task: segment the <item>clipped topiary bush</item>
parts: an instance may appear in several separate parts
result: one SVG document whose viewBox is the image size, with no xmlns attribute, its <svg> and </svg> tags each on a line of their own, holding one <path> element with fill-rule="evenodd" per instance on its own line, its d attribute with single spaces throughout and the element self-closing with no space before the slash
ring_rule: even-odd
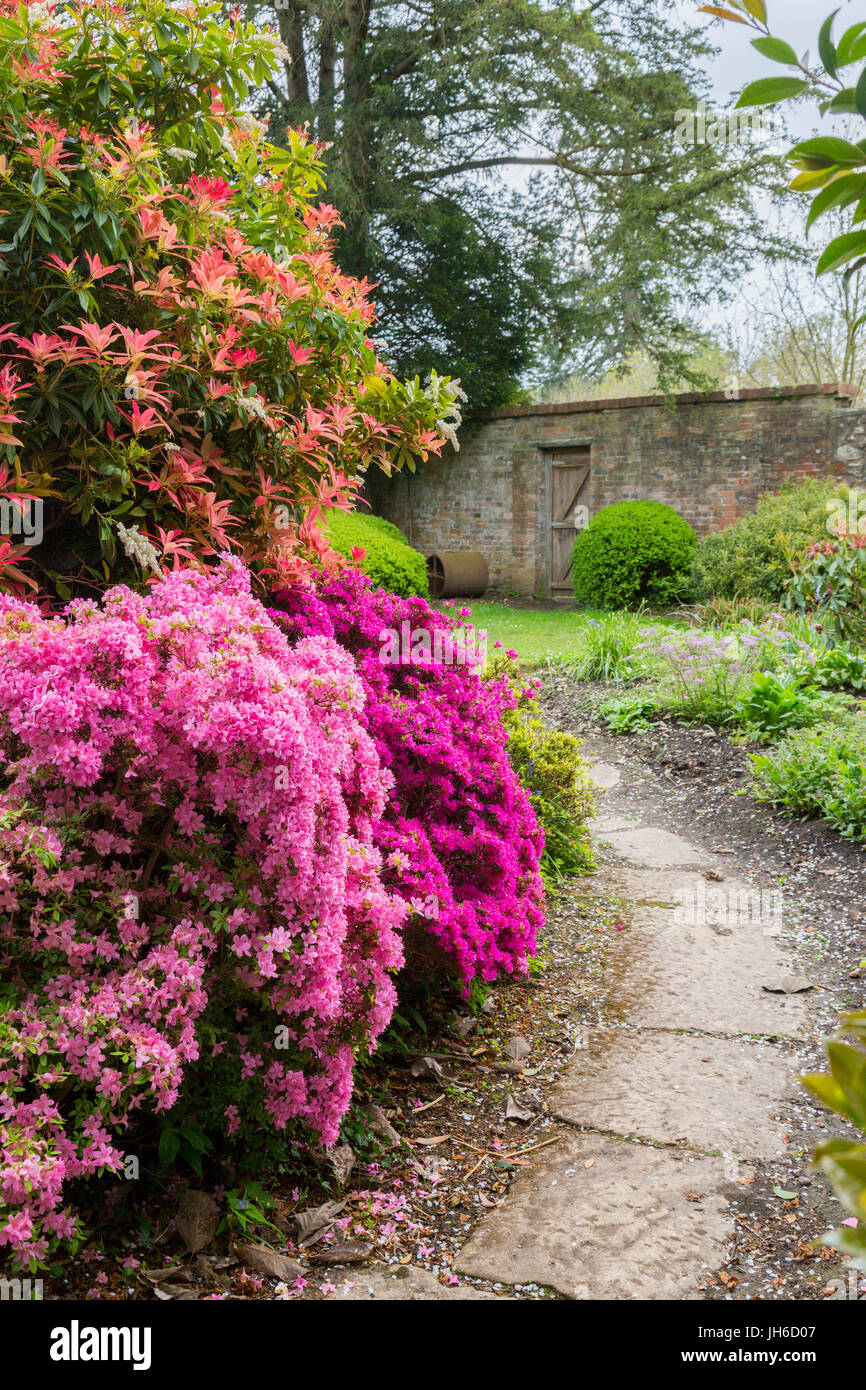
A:
<svg viewBox="0 0 866 1390">
<path fill-rule="evenodd" d="M 349 513 L 333 510 L 328 515 L 325 531 L 330 544 L 336 552 L 352 562 L 353 566 L 369 577 L 376 586 L 401 597 L 427 597 L 429 592 L 425 557 L 411 546 L 396 526 L 382 518 L 358 511 Z"/>
<path fill-rule="evenodd" d="M 660 607 L 673 602 L 685 592 L 696 543 L 695 531 L 672 508 L 654 501 L 623 501 L 602 509 L 575 540 L 572 569 L 575 600 L 580 604 L 605 608 L 630 608 L 644 601 Z"/>
<path fill-rule="evenodd" d="M 848 489 L 837 480 L 810 478 L 800 483 L 788 482 L 777 494 L 767 494 L 759 500 L 756 510 L 720 531 L 702 537 L 698 544 L 692 571 L 692 586 L 698 599 L 752 597 L 776 603 L 782 598 L 793 564 L 810 545 L 827 539 L 831 499 L 848 499 Z"/>
</svg>

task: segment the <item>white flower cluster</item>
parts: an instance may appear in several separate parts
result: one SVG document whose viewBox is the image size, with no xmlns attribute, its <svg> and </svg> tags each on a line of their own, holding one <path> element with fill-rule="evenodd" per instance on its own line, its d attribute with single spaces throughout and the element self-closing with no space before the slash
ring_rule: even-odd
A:
<svg viewBox="0 0 866 1390">
<path fill-rule="evenodd" d="M 270 47 L 276 60 L 286 62 L 290 60 L 290 54 L 288 49 L 285 45 L 275 33 L 267 33 L 262 36 Z"/>
<path fill-rule="evenodd" d="M 237 164 L 237 152 L 233 144 L 229 134 L 224 126 L 220 126 L 219 131 L 219 137 L 220 145 L 224 153 L 233 164 Z"/>
<path fill-rule="evenodd" d="M 435 372 L 432 372 L 427 388 L 427 394 L 432 398 L 436 399 L 441 409 L 443 404 L 442 415 L 436 422 L 436 427 L 442 437 L 458 452 L 460 447 L 457 432 L 462 423 L 461 403 L 467 403 L 468 397 L 461 387 L 459 379 L 454 379 L 449 382 L 442 382 Z"/>
<path fill-rule="evenodd" d="M 150 569 L 160 574 L 159 554 L 149 540 L 140 533 L 137 527 L 126 528 L 122 523 L 116 522 L 117 533 L 125 553 L 130 559 L 134 559 L 143 569 Z"/>
<path fill-rule="evenodd" d="M 38 28 L 51 21 L 51 12 L 47 3 L 32 3 L 27 6 L 27 16 L 28 24 L 33 28 Z"/>
<path fill-rule="evenodd" d="M 235 118 L 235 122 L 239 130 L 245 134 L 249 134 L 257 138 L 262 138 L 266 135 L 268 128 L 268 123 L 258 119 L 251 114 L 246 112 L 239 112 Z"/>
<path fill-rule="evenodd" d="M 264 407 L 259 397 L 239 396 L 235 398 L 237 409 L 242 414 L 246 411 L 247 419 L 255 417 L 267 423 L 268 417 Z"/>
</svg>

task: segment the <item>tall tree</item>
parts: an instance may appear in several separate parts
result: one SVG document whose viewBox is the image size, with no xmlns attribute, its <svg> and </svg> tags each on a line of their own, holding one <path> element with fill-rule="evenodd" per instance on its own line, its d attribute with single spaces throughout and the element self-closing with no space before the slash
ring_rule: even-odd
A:
<svg viewBox="0 0 866 1390">
<path fill-rule="evenodd" d="M 400 372 L 424 371 L 437 364 L 462 377 L 473 409 L 508 401 L 531 374 L 602 371 L 639 348 L 649 352 L 665 377 L 688 377 L 694 337 L 689 317 L 758 249 L 779 249 L 765 234 L 751 202 L 754 187 L 776 177 L 767 146 L 677 142 L 678 115 L 705 95 L 702 70 L 712 49 L 704 34 L 669 19 L 657 0 L 444 0 L 279 0 L 280 9 L 249 6 L 271 22 L 275 14 L 286 50 L 284 81 L 272 83 L 261 99 L 276 139 L 282 126 L 307 122 L 329 148 L 329 193 L 344 219 L 339 258 L 347 270 L 375 281 L 383 335 Z"/>
</svg>

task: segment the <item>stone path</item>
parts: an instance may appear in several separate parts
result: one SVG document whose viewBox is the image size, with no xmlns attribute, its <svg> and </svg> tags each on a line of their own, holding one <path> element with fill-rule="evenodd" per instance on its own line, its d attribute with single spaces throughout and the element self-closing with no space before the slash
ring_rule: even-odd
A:
<svg viewBox="0 0 866 1390">
<path fill-rule="evenodd" d="M 651 825 L 639 825 L 616 812 L 617 767 L 597 763 L 592 772 L 598 785 L 610 789 L 594 831 L 613 853 L 595 883 L 630 906 L 615 988 L 623 1025 L 595 1032 L 563 1072 L 550 1100 L 550 1109 L 564 1127 L 558 1143 L 539 1153 L 534 1166 L 516 1179 L 503 1205 L 483 1219 L 457 1259 L 457 1272 L 510 1286 L 535 1282 L 571 1298 L 698 1299 L 701 1275 L 721 1265 L 733 1226 L 728 1206 L 753 1161 L 770 1158 L 783 1150 L 782 1114 L 797 1073 L 782 1042 L 801 1040 L 807 1029 L 807 1006 L 802 995 L 769 991 L 794 972 L 775 939 L 779 924 L 752 888 L 729 875 L 730 861 Z"/>
</svg>

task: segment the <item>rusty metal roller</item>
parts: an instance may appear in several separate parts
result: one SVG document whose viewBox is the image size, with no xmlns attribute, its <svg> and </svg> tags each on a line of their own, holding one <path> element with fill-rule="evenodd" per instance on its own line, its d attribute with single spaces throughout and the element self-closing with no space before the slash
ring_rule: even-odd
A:
<svg viewBox="0 0 866 1390">
<path fill-rule="evenodd" d="M 481 553 L 469 551 L 441 552 L 427 558 L 428 579 L 431 597 L 435 599 L 458 597 L 480 597 L 487 587 L 489 575 L 487 562 Z"/>
</svg>

